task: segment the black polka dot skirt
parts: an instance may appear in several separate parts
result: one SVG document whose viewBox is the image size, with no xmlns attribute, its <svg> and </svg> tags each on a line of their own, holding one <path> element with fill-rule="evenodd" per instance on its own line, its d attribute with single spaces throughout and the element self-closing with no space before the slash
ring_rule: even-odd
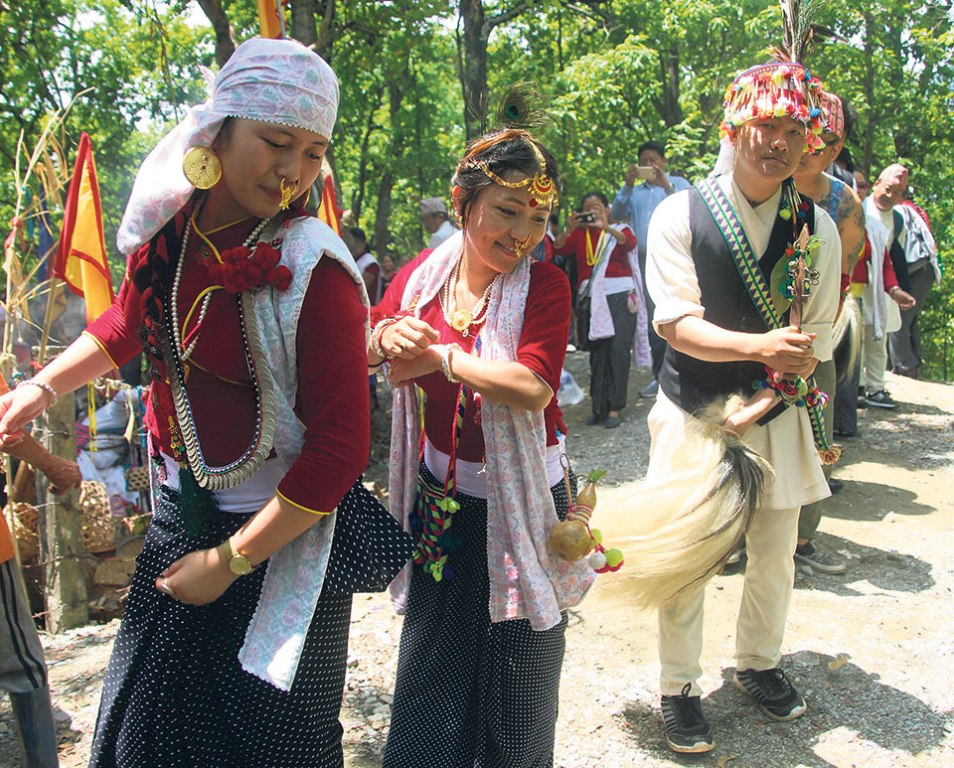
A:
<svg viewBox="0 0 954 768">
<path fill-rule="evenodd" d="M 454 569 L 454 579 L 437 582 L 415 564 L 401 639 L 390 730 L 383 764 L 384 768 L 542 768 L 552 766 L 561 670 L 565 646 L 566 612 L 557 627 L 535 633 L 526 619 L 494 623 L 490 621 L 486 542 L 486 500 L 459 494 L 455 497 L 461 505 L 453 520 L 454 544 L 447 561 Z M 566 515 L 568 498 L 564 483 L 551 488 L 560 518 Z M 427 481 L 440 483 L 422 466 Z"/>
<path fill-rule="evenodd" d="M 154 581 L 165 568 L 189 551 L 218 545 L 249 519 L 247 515 L 223 513 L 199 539 L 187 535 L 175 506 L 175 493 L 164 489 L 157 496 L 157 507 L 142 551 L 106 675 L 90 763 L 93 768 L 306 768 L 340 768 L 343 764 L 339 716 L 346 666 L 352 596 L 321 595 L 309 630 L 294 684 L 287 693 L 242 670 L 237 657 L 259 596 L 267 565 L 238 580 L 214 604 L 198 607 L 183 605 L 155 588 Z"/>
</svg>

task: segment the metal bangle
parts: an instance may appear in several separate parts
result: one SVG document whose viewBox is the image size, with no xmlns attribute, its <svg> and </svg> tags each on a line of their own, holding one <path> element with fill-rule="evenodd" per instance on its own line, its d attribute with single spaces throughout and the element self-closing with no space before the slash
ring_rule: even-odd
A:
<svg viewBox="0 0 954 768">
<path fill-rule="evenodd" d="M 457 343 L 440 345 L 439 354 L 441 358 L 442 370 L 448 381 L 452 383 L 458 383 L 459 379 L 452 373 L 452 356 L 454 351 L 461 349 Z"/>
<path fill-rule="evenodd" d="M 49 395 L 50 399 L 46 407 L 52 407 L 58 402 L 59 396 L 55 389 L 48 383 L 31 379 L 26 379 L 19 381 L 16 388 L 26 385 L 32 385 L 41 389 Z"/>
<path fill-rule="evenodd" d="M 370 343 L 372 352 L 386 361 L 390 356 L 383 349 L 381 345 L 381 339 L 383 332 L 388 326 L 397 323 L 399 318 L 395 317 L 385 317 L 376 324 L 372 330 L 370 336 Z"/>
</svg>

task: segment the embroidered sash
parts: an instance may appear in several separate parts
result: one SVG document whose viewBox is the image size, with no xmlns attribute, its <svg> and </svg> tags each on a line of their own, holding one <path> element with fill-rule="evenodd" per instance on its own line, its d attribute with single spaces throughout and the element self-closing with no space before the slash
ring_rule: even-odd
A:
<svg viewBox="0 0 954 768">
<path fill-rule="evenodd" d="M 757 258 L 736 211 L 716 179 L 711 178 L 701 181 L 696 185 L 728 247 L 741 279 L 766 326 L 771 330 L 783 327 L 783 316 L 777 311 L 771 295 L 771 290 L 762 272 Z M 824 464 L 830 464 L 836 462 L 841 450 L 831 446 L 825 435 L 823 407 L 827 401 L 826 397 L 808 397 L 796 403 L 806 407 L 812 430 L 815 445 Z M 818 392 L 814 376 L 810 376 L 806 381 L 808 393 Z"/>
</svg>

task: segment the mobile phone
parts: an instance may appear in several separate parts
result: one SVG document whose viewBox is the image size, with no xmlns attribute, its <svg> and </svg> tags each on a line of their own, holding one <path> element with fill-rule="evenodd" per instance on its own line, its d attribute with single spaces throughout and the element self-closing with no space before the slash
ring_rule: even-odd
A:
<svg viewBox="0 0 954 768">
<path fill-rule="evenodd" d="M 654 178 L 656 174 L 656 168 L 652 166 L 637 166 L 636 173 L 636 178 L 646 180 Z"/>
<path fill-rule="evenodd" d="M 596 219 L 595 213 L 589 212 L 583 212 L 579 214 L 579 222 L 587 224 L 594 223 Z"/>
</svg>

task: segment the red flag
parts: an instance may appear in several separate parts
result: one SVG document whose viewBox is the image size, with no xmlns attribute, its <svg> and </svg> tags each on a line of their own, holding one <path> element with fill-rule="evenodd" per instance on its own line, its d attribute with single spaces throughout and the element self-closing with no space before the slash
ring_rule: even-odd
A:
<svg viewBox="0 0 954 768">
<path fill-rule="evenodd" d="M 340 219 L 340 213 L 338 209 L 332 174 L 329 172 L 325 176 L 322 188 L 321 204 L 316 216 L 330 226 L 339 236 L 341 232 Z"/>
<path fill-rule="evenodd" d="M 75 165 L 64 209 L 64 218 L 58 249 L 52 267 L 53 276 L 64 280 L 74 293 L 85 299 L 87 324 L 91 323 L 111 305 L 114 295 L 106 253 L 102 221 L 102 211 L 90 138 L 84 131 L 80 138 Z"/>
</svg>

